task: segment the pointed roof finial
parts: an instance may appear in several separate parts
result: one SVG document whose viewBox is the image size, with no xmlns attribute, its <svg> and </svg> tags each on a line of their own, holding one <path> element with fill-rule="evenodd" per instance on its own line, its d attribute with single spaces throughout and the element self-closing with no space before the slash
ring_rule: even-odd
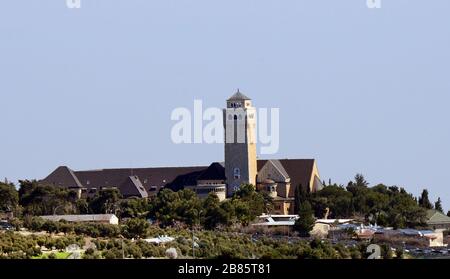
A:
<svg viewBox="0 0 450 279">
<path fill-rule="evenodd" d="M 239 88 L 238 88 L 236 93 L 227 100 L 228 101 L 245 100 L 251 100 L 251 99 L 240 92 Z"/>
</svg>

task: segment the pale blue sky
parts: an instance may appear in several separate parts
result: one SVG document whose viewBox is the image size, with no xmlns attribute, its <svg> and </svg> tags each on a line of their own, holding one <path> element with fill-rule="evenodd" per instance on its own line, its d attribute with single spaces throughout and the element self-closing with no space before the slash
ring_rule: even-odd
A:
<svg viewBox="0 0 450 279">
<path fill-rule="evenodd" d="M 447 210 L 450 206 L 450 128 L 448 123 L 450 96 L 450 0 L 382 0 L 382 9 L 367 9 L 364 0 L 286 0 L 280 1 L 270 0 L 82 0 L 82 10 L 67 10 L 64 0 L 15 0 L 0 2 L 0 101 L 1 105 L 0 176 L 14 180 L 26 178 L 43 178 L 59 165 L 67 165 L 74 169 L 198 165 L 223 160 L 223 145 L 173 145 L 170 138 L 172 108 L 183 106 L 192 108 L 194 99 L 202 99 L 205 106 L 223 106 L 226 99 L 238 88 L 253 99 L 256 107 L 279 107 L 281 120 L 280 151 L 273 158 L 317 158 L 322 179 L 345 184 L 359 171 L 373 184 L 381 182 L 403 186 L 417 196 L 423 187 L 429 188 L 433 202 L 440 195 Z"/>
</svg>

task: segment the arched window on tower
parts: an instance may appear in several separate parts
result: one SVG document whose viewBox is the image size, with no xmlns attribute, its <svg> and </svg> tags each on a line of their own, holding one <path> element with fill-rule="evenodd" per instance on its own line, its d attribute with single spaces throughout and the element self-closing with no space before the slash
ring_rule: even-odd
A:
<svg viewBox="0 0 450 279">
<path fill-rule="evenodd" d="M 234 175 L 234 179 L 240 179 L 240 169 L 238 168 L 234 168 L 234 173 L 233 171 Z"/>
</svg>

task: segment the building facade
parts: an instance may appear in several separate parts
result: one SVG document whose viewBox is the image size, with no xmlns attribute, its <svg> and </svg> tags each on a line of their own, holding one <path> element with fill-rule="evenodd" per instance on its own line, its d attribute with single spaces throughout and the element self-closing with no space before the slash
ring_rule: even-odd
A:
<svg viewBox="0 0 450 279">
<path fill-rule="evenodd" d="M 238 91 L 226 101 L 226 107 L 223 111 L 225 132 L 224 162 L 215 162 L 208 166 L 117 169 L 107 169 L 80 171 L 74 171 L 66 166 L 59 167 L 40 182 L 77 191 L 79 197 L 88 197 L 95 196 L 97 192 L 103 189 L 117 188 L 125 198 L 148 198 L 154 196 L 163 188 L 167 188 L 177 191 L 183 189 L 191 189 L 201 197 L 205 197 L 211 192 L 217 195 L 221 201 L 232 196 L 235 191 L 243 184 L 253 184 L 258 191 L 266 191 L 272 197 L 275 207 L 273 214 L 293 214 L 295 191 L 296 187 L 303 187 L 310 192 L 318 191 L 323 187 L 315 159 L 277 159 L 265 160 L 257 159 L 256 150 L 256 110 L 252 105 L 250 98 Z"/>
</svg>

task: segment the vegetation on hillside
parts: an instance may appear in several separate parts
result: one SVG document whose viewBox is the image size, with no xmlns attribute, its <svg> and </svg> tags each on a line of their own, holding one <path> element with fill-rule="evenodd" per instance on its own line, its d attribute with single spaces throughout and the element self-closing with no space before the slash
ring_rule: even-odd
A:
<svg viewBox="0 0 450 279">
<path fill-rule="evenodd" d="M 195 231 L 197 246 L 192 251 L 192 236 L 191 231 L 185 229 L 169 228 L 161 228 L 157 226 L 152 226 L 147 229 L 147 234 L 156 235 L 168 234 L 177 237 L 174 241 L 161 245 L 154 244 L 139 240 L 122 239 L 113 237 L 88 239 L 71 234 L 56 237 L 47 235 L 30 235 L 26 236 L 11 232 L 0 233 L 0 258 L 29 259 L 62 258 L 62 255 L 67 256 L 65 249 L 70 245 L 76 244 L 81 248 L 85 247 L 82 257 L 86 259 L 98 259 L 102 258 L 109 259 L 132 258 L 138 259 L 145 258 L 165 258 L 167 248 L 174 248 L 180 258 L 191 258 L 194 254 L 196 258 L 221 259 L 358 259 L 367 257 L 366 250 L 368 243 L 363 243 L 347 246 L 340 244 L 333 245 L 329 242 L 316 239 L 307 240 L 303 239 L 273 238 L 266 236 L 255 238 L 251 235 L 235 232 L 208 231 L 208 230 Z M 390 246 L 383 243 L 386 251 L 390 251 Z M 394 255 L 386 253 L 385 257 L 390 258 Z"/>
<path fill-rule="evenodd" d="M 169 189 L 163 189 L 154 197 L 150 199 L 123 199 L 118 189 L 102 189 L 94 197 L 86 199 L 77 199 L 75 192 L 65 189 L 48 185 L 42 185 L 34 181 L 20 181 L 20 187 L 18 192 L 13 185 L 0 183 L 0 212 L 13 211 L 16 217 L 25 222 L 30 222 L 29 216 L 64 214 L 90 214 L 113 213 L 122 219 L 132 218 L 151 219 L 162 227 L 173 226 L 179 224 L 183 224 L 188 227 L 200 226 L 207 229 L 214 229 L 218 227 L 229 227 L 235 225 L 248 225 L 260 214 L 273 212 L 273 200 L 265 193 L 256 191 L 253 185 L 242 185 L 232 198 L 221 202 L 214 194 L 210 194 L 207 198 L 202 200 L 192 190 L 182 190 L 175 192 Z M 433 206 L 429 199 L 427 190 L 423 191 L 420 197 L 416 198 L 403 188 L 395 186 L 388 186 L 381 184 L 371 187 L 362 175 L 358 174 L 346 187 L 330 183 L 318 192 L 310 193 L 300 185 L 295 189 L 295 201 L 294 205 L 295 213 L 302 215 L 302 222 L 297 222 L 296 227 L 302 235 L 307 235 L 306 230 L 311 227 L 312 219 L 309 210 L 318 218 L 323 218 L 328 209 L 328 218 L 358 218 L 367 222 L 397 228 L 425 226 L 426 209 L 436 208 L 436 210 L 443 211 L 440 198 Z M 95 227 L 81 227 L 76 229 L 89 234 L 104 235 L 104 229 Z M 139 237 L 142 233 L 138 231 L 130 224 L 127 234 Z M 65 230 L 73 230 L 69 225 L 63 226 Z"/>
<path fill-rule="evenodd" d="M 362 175 L 357 175 L 354 181 L 349 182 L 347 186 L 332 184 L 328 185 L 321 190 L 315 193 L 309 193 L 302 199 L 310 202 L 317 217 L 322 218 L 325 214 L 328 207 L 329 211 L 329 218 L 359 218 L 371 223 L 376 223 L 382 226 L 390 226 L 395 228 L 416 227 L 425 226 L 426 210 L 433 206 L 428 200 L 428 193 L 425 189 L 419 201 L 411 194 L 407 193 L 405 189 L 394 186 L 388 186 L 381 184 L 371 187 Z"/>
</svg>

